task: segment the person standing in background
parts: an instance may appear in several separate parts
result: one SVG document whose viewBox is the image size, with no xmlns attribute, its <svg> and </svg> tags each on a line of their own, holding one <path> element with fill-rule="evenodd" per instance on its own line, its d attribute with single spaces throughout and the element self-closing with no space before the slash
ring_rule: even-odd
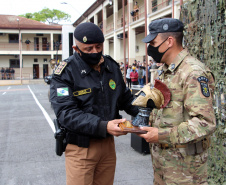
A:
<svg viewBox="0 0 226 185">
<path fill-rule="evenodd" d="M 5 70 L 2 66 L 1 72 L 2 80 L 6 79 L 5 78 Z"/>
<path fill-rule="evenodd" d="M 129 65 L 129 66 L 126 73 L 126 79 L 128 88 L 132 89 L 131 88 L 131 81 L 130 74 L 132 70 L 131 67 L 131 65 Z"/>
<path fill-rule="evenodd" d="M 27 50 L 30 50 L 30 45 L 31 41 L 27 38 L 27 40 L 25 41 L 27 48 Z"/>
<path fill-rule="evenodd" d="M 12 68 L 10 68 L 10 75 L 11 73 L 10 79 L 15 79 L 14 74 L 15 74 L 15 70 Z"/>
<path fill-rule="evenodd" d="M 133 12 L 134 10 L 134 14 L 133 21 L 135 21 L 139 19 L 139 6 L 137 0 L 134 5 Z"/>
<path fill-rule="evenodd" d="M 5 71 L 6 77 L 6 79 L 10 79 L 10 71 L 8 67 L 7 67 Z"/>
<path fill-rule="evenodd" d="M 136 70 L 136 68 L 134 65 L 132 68 L 132 73 L 131 71 L 130 76 L 132 84 L 133 85 L 138 85 L 138 74 Z"/>
<path fill-rule="evenodd" d="M 141 85 L 143 85 L 144 71 L 142 66 L 139 66 L 138 69 L 138 81 L 139 85 L 143 86 Z"/>
</svg>

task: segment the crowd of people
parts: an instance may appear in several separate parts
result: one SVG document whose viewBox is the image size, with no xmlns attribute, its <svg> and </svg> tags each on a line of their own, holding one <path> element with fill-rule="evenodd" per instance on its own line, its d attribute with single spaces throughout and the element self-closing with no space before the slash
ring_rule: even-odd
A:
<svg viewBox="0 0 226 185">
<path fill-rule="evenodd" d="M 2 67 L 1 72 L 1 76 L 2 78 L 0 79 L 4 80 L 15 79 L 14 73 L 15 75 L 15 70 L 12 68 L 7 68 L 9 67 L 5 68 Z"/>
<path fill-rule="evenodd" d="M 135 62 L 131 65 L 126 64 L 126 77 L 127 85 L 130 89 L 131 87 L 131 85 L 140 85 L 142 86 L 146 84 L 146 64 L 145 62 L 141 62 L 136 60 L 133 61 Z M 159 66 L 160 68 L 161 63 L 155 63 L 154 61 L 150 60 L 149 59 L 148 70 L 148 82 L 150 82 L 151 78 L 151 73 L 150 69 L 158 69 Z M 120 66 L 122 73 L 124 70 L 124 65 L 122 61 Z"/>
</svg>

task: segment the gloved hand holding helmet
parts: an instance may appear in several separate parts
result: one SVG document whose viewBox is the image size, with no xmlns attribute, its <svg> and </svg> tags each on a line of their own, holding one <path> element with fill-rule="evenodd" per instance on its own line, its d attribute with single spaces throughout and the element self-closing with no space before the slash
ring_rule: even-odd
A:
<svg viewBox="0 0 226 185">
<path fill-rule="evenodd" d="M 132 125 L 135 126 L 148 126 L 149 118 L 149 116 L 151 112 L 154 108 L 160 109 L 163 108 L 169 103 L 170 99 L 170 92 L 166 85 L 159 80 L 155 80 L 155 82 L 154 87 L 151 87 L 150 84 L 145 85 L 140 91 L 135 94 L 136 95 L 136 99 L 131 104 L 139 107 L 139 112 L 138 114 L 132 122 Z"/>
<path fill-rule="evenodd" d="M 150 83 L 144 86 L 140 91 L 135 94 L 136 98 L 136 99 L 133 100 L 132 105 L 138 106 L 139 108 L 139 112 L 135 118 L 132 122 L 128 121 L 119 124 L 119 126 L 123 131 L 141 133 L 146 133 L 146 131 L 142 131 L 137 127 L 144 126 L 148 126 L 150 113 L 155 108 L 160 109 L 165 107 L 169 103 L 171 94 L 167 86 L 159 80 L 155 80 L 155 82 L 154 87 L 151 87 Z"/>
</svg>

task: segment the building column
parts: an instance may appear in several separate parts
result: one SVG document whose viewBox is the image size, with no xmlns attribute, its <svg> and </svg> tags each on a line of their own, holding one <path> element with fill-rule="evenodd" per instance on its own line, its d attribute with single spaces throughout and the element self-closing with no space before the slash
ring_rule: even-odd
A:
<svg viewBox="0 0 226 185">
<path fill-rule="evenodd" d="M 118 16 L 118 2 L 119 1 L 115 0 L 113 4 L 113 13 L 114 17 L 113 21 L 114 25 L 114 30 L 118 29 L 117 28 Z"/>
<path fill-rule="evenodd" d="M 51 33 L 50 38 L 51 47 L 51 51 L 53 51 L 53 33 Z"/>
<path fill-rule="evenodd" d="M 107 9 L 106 11 L 106 6 L 103 6 L 102 10 L 102 14 L 103 26 L 103 34 L 106 34 L 106 30 L 107 18 L 107 11 L 106 13 Z"/>
<path fill-rule="evenodd" d="M 131 45 L 130 40 L 131 40 L 130 37 L 131 33 L 130 32 L 130 24 L 128 24 L 132 22 L 132 17 L 130 13 L 133 9 L 133 0 L 127 0 L 127 14 L 128 12 L 127 16 L 128 16 L 126 21 L 127 21 L 128 32 L 127 33 L 127 40 L 128 38 L 127 43 L 127 52 L 128 64 L 131 64 L 131 61 L 133 62 L 134 59 L 132 58 L 131 60 L 131 54 L 130 55 L 131 49 L 130 50 Z M 132 54 L 133 55 L 135 55 L 135 51 L 134 54 Z M 135 49 L 135 44 L 134 47 Z"/>
<path fill-rule="evenodd" d="M 23 68 L 22 63 L 23 60 L 22 55 L 22 37 L 21 30 L 19 27 L 19 50 L 20 56 L 19 54 L 20 58 L 19 56 L 20 60 L 20 82 L 22 85 L 22 66 Z"/>
<path fill-rule="evenodd" d="M 94 16 L 94 24 L 98 25 L 98 15 L 96 13 Z"/>
<path fill-rule="evenodd" d="M 129 0 L 127 1 L 128 5 L 127 5 L 129 9 L 129 12 L 133 11 L 133 0 Z M 131 23 L 133 20 L 131 14 L 129 16 L 129 22 Z"/>
<path fill-rule="evenodd" d="M 121 40 L 117 38 L 117 34 L 115 32 L 114 34 L 114 60 L 116 60 L 118 62 L 120 59 L 120 52 L 121 54 L 120 50 L 121 48 L 120 45 L 121 47 L 120 41 Z"/>
<path fill-rule="evenodd" d="M 136 38 L 135 29 L 129 28 L 129 39 L 128 37 L 129 41 L 129 63 L 132 64 L 133 62 L 136 58 L 135 59 L 136 47 L 135 49 L 136 43 Z"/>
<path fill-rule="evenodd" d="M 105 39 L 104 44 L 104 55 L 109 55 L 109 39 Z"/>
<path fill-rule="evenodd" d="M 180 17 L 180 4 L 173 2 L 175 3 L 171 5 L 173 6 L 174 4 L 174 18 L 179 19 Z"/>
<path fill-rule="evenodd" d="M 148 15 L 152 13 L 152 0 L 147 0 L 147 13 Z"/>
</svg>

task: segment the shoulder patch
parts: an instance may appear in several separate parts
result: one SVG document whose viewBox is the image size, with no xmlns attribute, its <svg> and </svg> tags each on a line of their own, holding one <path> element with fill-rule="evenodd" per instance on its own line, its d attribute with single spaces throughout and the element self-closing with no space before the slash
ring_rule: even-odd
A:
<svg viewBox="0 0 226 185">
<path fill-rule="evenodd" d="M 205 97 L 209 97 L 210 95 L 210 93 L 208 85 L 208 79 L 206 77 L 202 76 L 198 77 L 197 79 L 200 84 L 201 91 L 202 93 Z"/>
<path fill-rule="evenodd" d="M 60 63 L 56 69 L 54 73 L 55 74 L 60 75 L 65 67 L 66 67 L 67 63 L 67 62 L 64 61 Z"/>
<path fill-rule="evenodd" d="M 120 67 L 119 63 L 114 60 L 110 55 L 105 55 L 106 57 L 112 61 L 114 61 L 118 66 L 119 67 Z"/>
</svg>

